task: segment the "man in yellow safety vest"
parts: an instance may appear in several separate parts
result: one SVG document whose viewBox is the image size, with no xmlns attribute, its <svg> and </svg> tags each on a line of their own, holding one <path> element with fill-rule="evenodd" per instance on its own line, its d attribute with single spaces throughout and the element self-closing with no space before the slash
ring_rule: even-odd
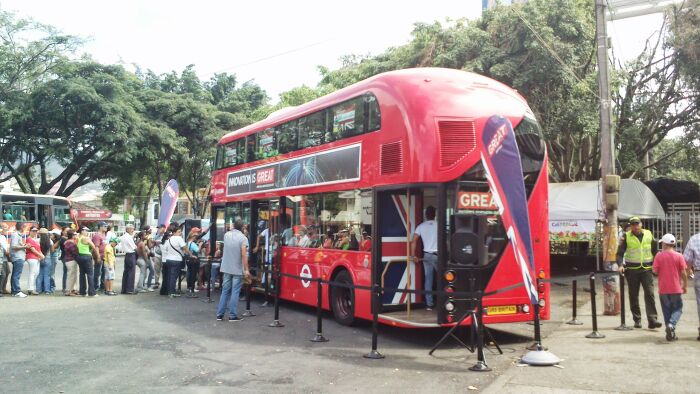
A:
<svg viewBox="0 0 700 394">
<path fill-rule="evenodd" d="M 657 311 L 655 303 L 654 284 L 652 269 L 653 260 L 658 248 L 657 242 L 650 231 L 642 228 L 641 220 L 637 217 L 629 218 L 630 230 L 625 233 L 621 240 L 617 253 L 617 260 L 620 265 L 619 272 L 624 273 L 628 284 L 628 291 L 630 307 L 633 316 L 635 328 L 641 328 L 641 312 L 638 300 L 640 284 L 644 292 L 645 309 L 648 321 L 648 329 L 654 329 L 663 326 L 657 319 Z"/>
</svg>

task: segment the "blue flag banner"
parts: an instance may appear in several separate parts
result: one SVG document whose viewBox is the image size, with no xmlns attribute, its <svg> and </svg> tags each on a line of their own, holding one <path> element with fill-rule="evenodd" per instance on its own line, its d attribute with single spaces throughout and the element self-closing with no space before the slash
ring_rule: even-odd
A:
<svg viewBox="0 0 700 394">
<path fill-rule="evenodd" d="M 173 215 L 177 202 L 179 195 L 179 187 L 177 182 L 172 178 L 167 184 L 163 192 L 162 199 L 160 206 L 160 211 L 158 221 L 158 225 L 168 225 Z"/>
<path fill-rule="evenodd" d="M 510 120 L 498 115 L 494 115 L 487 121 L 482 135 L 481 156 L 489 186 L 499 210 L 507 235 L 512 246 L 517 263 L 521 271 L 524 285 L 533 304 L 538 302 L 537 290 L 533 281 L 534 265 L 534 258 L 527 204 L 527 196 L 524 183 L 520 154 Z"/>
</svg>

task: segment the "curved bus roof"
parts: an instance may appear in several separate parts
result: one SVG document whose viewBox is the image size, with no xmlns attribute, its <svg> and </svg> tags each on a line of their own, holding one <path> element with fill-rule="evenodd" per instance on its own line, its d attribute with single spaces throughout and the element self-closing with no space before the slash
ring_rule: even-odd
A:
<svg viewBox="0 0 700 394">
<path fill-rule="evenodd" d="M 473 88 L 491 89 L 510 96 L 517 99 L 527 106 L 526 100 L 513 89 L 502 83 L 481 75 L 456 69 L 438 68 L 428 67 L 430 68 L 411 68 L 382 73 L 296 107 L 286 107 L 272 113 L 267 118 L 237 130 L 228 133 L 221 138 L 219 143 L 224 144 L 252 133 L 289 121 L 342 102 L 374 89 L 387 89 L 404 92 L 410 91 L 416 94 L 423 90 L 431 90 L 432 86 L 416 82 L 435 82 L 447 85 L 462 86 L 465 94 L 476 89 Z"/>
<path fill-rule="evenodd" d="M 524 98 L 508 86 L 481 75 L 454 69 L 430 68 L 414 68 L 380 74 L 300 106 L 273 113 L 266 119 L 227 134 L 219 140 L 219 147 L 227 146 L 246 137 L 246 156 L 250 148 L 249 142 L 253 143 L 254 156 L 247 156 L 242 163 L 217 166 L 212 175 L 212 200 L 214 204 L 226 201 L 270 197 L 284 190 L 296 189 L 300 193 L 320 192 L 347 189 L 359 189 L 385 185 L 448 181 L 460 176 L 480 160 L 478 150 L 484 125 L 494 115 L 507 117 L 515 128 L 526 117 L 534 117 Z M 324 142 L 297 148 L 288 153 L 271 153 L 271 156 L 260 155 L 259 142 L 270 138 L 264 131 L 298 119 L 307 119 L 323 111 L 329 111 L 323 131 L 328 136 L 345 114 L 341 109 L 346 103 L 368 94 L 374 96 L 378 109 L 379 126 L 368 127 L 360 134 L 356 134 Z M 311 167 L 304 164 L 307 160 L 315 161 L 312 174 L 323 181 L 309 180 L 300 181 Z M 251 141 L 248 137 L 255 134 L 256 138 Z M 229 150 L 238 152 L 238 148 L 233 147 Z"/>
</svg>

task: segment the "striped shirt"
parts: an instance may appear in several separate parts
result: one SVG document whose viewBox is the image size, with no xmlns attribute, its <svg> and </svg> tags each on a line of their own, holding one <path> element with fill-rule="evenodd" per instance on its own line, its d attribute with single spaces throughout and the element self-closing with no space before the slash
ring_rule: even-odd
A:
<svg viewBox="0 0 700 394">
<path fill-rule="evenodd" d="M 700 271 L 700 233 L 691 237 L 687 244 L 683 254 L 685 260 L 689 267 L 692 267 L 694 271 Z"/>
</svg>

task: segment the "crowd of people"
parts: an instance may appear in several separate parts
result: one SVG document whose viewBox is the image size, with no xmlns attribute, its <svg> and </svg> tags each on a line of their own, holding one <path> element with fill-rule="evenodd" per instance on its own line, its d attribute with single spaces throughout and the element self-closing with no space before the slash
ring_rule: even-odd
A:
<svg viewBox="0 0 700 394">
<path fill-rule="evenodd" d="M 127 225 L 125 234 L 118 238 L 106 223 L 99 223 L 93 235 L 86 226 L 77 230 L 67 227 L 61 230 L 31 227 L 27 234 L 21 221 L 11 233 L 5 223 L 0 223 L 0 294 L 10 294 L 23 299 L 29 295 L 54 294 L 57 290 L 55 274 L 57 264 L 63 263 L 62 295 L 96 297 L 99 292 L 109 296 L 118 294 L 113 290 L 117 245 L 125 255 L 120 293 L 128 295 L 159 290 L 162 296 L 179 297 L 182 293 L 175 288 L 186 272 L 187 295 L 206 289 L 205 284 L 216 287 L 216 279 L 220 276 L 221 297 L 216 317 L 221 321 L 227 309 L 231 321 L 241 320 L 237 313 L 237 302 L 243 282 L 252 281 L 248 263 L 249 251 L 247 225 L 238 219 L 225 233 L 222 242 L 218 242 L 211 265 L 200 265 L 200 257 L 209 255 L 208 242 L 203 242 L 200 228 L 191 228 L 185 241 L 180 225 L 159 226 L 155 233 L 147 226 L 137 233 L 133 225 Z M 657 243 L 650 231 L 643 229 L 639 218 L 633 217 L 621 238 L 617 258 L 628 283 L 630 306 L 635 328 L 641 328 L 642 313 L 639 303 L 639 289 L 643 290 L 648 328 L 653 329 L 663 326 L 658 320 L 654 292 L 654 275 L 658 276 L 659 295 L 666 331 L 666 340 L 677 340 L 675 330 L 682 312 L 682 294 L 686 293 L 689 279 L 693 280 L 700 317 L 700 233 L 688 239 L 683 255 L 675 251 L 676 239 L 672 234 L 665 234 L 659 242 L 662 249 L 657 253 Z M 283 231 L 279 238 L 271 236 L 266 221 L 258 222 L 258 236 L 252 254 L 262 252 L 262 263 L 268 265 L 279 241 L 288 246 L 351 250 L 370 250 L 371 240 L 365 233 L 360 243 L 351 229 L 329 232 L 321 237 L 313 227 L 297 226 Z M 427 221 L 417 228 L 413 240 L 413 254 L 417 238 L 424 243 L 423 260 L 436 260 L 436 232 L 434 226 L 434 212 L 429 209 Z M 426 266 L 426 288 L 430 289 L 435 265 Z M 22 290 L 20 280 L 25 267 L 28 271 L 26 292 Z M 428 298 L 427 307 L 432 308 L 432 301 Z"/>
<path fill-rule="evenodd" d="M 175 223 L 169 227 L 160 226 L 154 234 L 148 225 L 137 233 L 133 225 L 127 225 L 126 232 L 119 238 L 106 223 L 98 223 L 96 232 L 92 233 L 86 226 L 76 230 L 70 227 L 50 230 L 33 226 L 27 232 L 24 224 L 18 222 L 12 232 L 5 223 L 0 223 L 0 296 L 10 293 L 13 297 L 24 298 L 30 295 L 49 295 L 59 292 L 55 273 L 57 264 L 64 264 L 60 292 L 65 296 L 97 297 L 99 293 L 109 296 L 117 295 L 113 287 L 116 265 L 116 251 L 118 247 L 125 254 L 121 293 L 131 295 L 143 292 L 152 292 L 160 288 L 160 294 L 173 297 L 181 296 L 176 289 L 176 283 L 186 269 L 187 275 L 187 293 L 193 293 L 203 288 L 205 282 L 204 267 L 199 264 L 199 256 L 207 251 L 201 239 L 201 229 L 191 228 L 187 243 L 182 237 L 182 228 Z M 21 280 L 24 270 L 28 271 L 26 286 L 22 286 Z M 136 277 L 136 268 L 140 271 Z"/>
</svg>

